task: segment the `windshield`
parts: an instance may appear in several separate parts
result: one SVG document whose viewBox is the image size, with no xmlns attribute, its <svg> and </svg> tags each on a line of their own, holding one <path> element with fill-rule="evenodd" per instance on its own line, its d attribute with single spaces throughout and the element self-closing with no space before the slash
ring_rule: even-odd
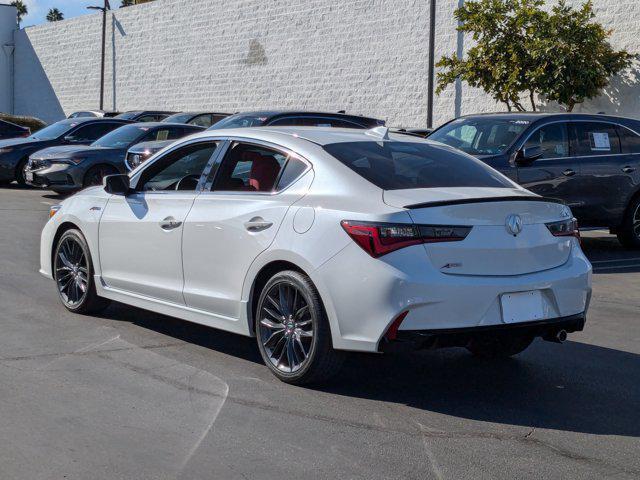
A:
<svg viewBox="0 0 640 480">
<path fill-rule="evenodd" d="M 64 122 L 59 122 L 42 129 L 35 133 L 30 138 L 38 140 L 52 140 L 64 135 L 78 125 L 78 123 L 74 122 L 71 123 L 62 121 Z"/>
<path fill-rule="evenodd" d="M 387 190 L 424 188 L 468 187 L 483 187 L 514 188 L 513 184 L 498 172 L 472 157 L 435 144 L 411 142 L 384 142 L 367 141 L 329 144 L 324 146 L 324 150 L 364 178 L 380 188 Z"/>
<path fill-rule="evenodd" d="M 134 117 L 138 116 L 141 112 L 135 111 L 131 111 L 133 112 L 126 112 L 115 116 L 115 118 L 127 120 L 131 120 L 135 118 Z"/>
<path fill-rule="evenodd" d="M 267 116 L 245 115 L 232 115 L 214 124 L 209 130 L 213 130 L 233 128 L 242 128 L 258 126 L 262 126 L 267 119 Z"/>
<path fill-rule="evenodd" d="M 479 118 L 463 118 L 449 123 L 436 130 L 429 136 L 429 140 L 440 142 L 458 149 L 472 155 L 495 155 L 503 153 L 530 124 L 529 120 L 517 119 L 499 119 L 488 117 Z"/>
<path fill-rule="evenodd" d="M 138 140 L 147 133 L 150 129 L 149 127 L 134 125 L 127 125 L 116 129 L 92 143 L 91 146 L 111 148 L 123 148 L 127 147 L 133 143 L 138 143 Z"/>
<path fill-rule="evenodd" d="M 186 123 L 193 118 L 193 114 L 187 113 L 178 113 L 180 114 L 176 114 L 169 116 L 163 120 L 161 121 L 168 123 Z"/>
</svg>

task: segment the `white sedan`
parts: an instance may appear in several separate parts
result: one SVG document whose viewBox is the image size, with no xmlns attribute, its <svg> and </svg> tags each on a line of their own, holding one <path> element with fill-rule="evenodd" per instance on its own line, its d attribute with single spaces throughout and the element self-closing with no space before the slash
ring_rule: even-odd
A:
<svg viewBox="0 0 640 480">
<path fill-rule="evenodd" d="M 61 301 L 71 312 L 88 313 L 105 308 L 111 300 L 255 338 L 266 365 L 282 381 L 299 384 L 323 381 L 338 371 L 346 351 L 382 352 L 399 348 L 465 347 L 475 355 L 486 357 L 510 356 L 521 352 L 537 337 L 562 342 L 568 332 L 583 330 L 591 293 L 591 266 L 581 250 L 577 226 L 568 207 L 559 202 L 532 194 L 476 159 L 444 145 L 388 132 L 383 126 L 369 131 L 328 128 L 260 128 L 208 131 L 174 142 L 128 175 L 108 176 L 103 187 L 88 188 L 53 208 L 41 240 L 41 272 L 56 282 Z"/>
</svg>

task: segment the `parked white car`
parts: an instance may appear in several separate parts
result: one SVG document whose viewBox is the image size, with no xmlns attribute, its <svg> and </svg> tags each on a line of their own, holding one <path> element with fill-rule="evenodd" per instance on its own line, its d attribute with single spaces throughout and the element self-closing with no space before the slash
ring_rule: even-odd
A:
<svg viewBox="0 0 640 480">
<path fill-rule="evenodd" d="M 389 132 L 383 127 L 370 130 L 268 127 L 208 131 L 177 141 L 127 175 L 108 176 L 103 187 L 88 188 L 54 207 L 41 237 L 41 273 L 56 281 L 62 302 L 69 311 L 83 313 L 99 311 L 112 300 L 243 335 L 255 335 L 265 363 L 280 380 L 298 384 L 322 381 L 339 370 L 344 351 L 380 352 L 400 347 L 464 346 L 477 356 L 509 356 L 524 350 L 536 336 L 560 342 L 568 332 L 582 330 L 591 292 L 591 265 L 582 253 L 576 223 L 566 205 L 534 195 L 474 158 L 444 145 Z"/>
</svg>

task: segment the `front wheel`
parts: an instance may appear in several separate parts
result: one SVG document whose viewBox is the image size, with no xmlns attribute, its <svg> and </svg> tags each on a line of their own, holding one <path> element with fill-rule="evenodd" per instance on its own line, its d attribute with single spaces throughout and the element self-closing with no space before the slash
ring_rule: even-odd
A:
<svg viewBox="0 0 640 480">
<path fill-rule="evenodd" d="M 466 348 L 476 357 L 487 359 L 507 358 L 518 354 L 528 348 L 535 338 L 528 335 L 499 335 L 494 337 L 479 337 L 471 340 Z"/>
<path fill-rule="evenodd" d="M 19 163 L 16 168 L 15 177 L 16 175 L 16 182 L 21 186 L 26 186 L 26 171 L 28 160 L 29 159 L 24 159 L 19 162 Z"/>
<path fill-rule="evenodd" d="M 96 292 L 93 274 L 93 268 L 88 246 L 84 237 L 80 231 L 75 229 L 70 229 L 63 233 L 56 246 L 54 261 L 54 278 L 57 284 L 59 297 L 64 306 L 71 312 L 85 314 L 96 313 L 106 308 L 110 304 L 109 300 L 99 297 Z"/>
<path fill-rule="evenodd" d="M 343 362 L 344 353 L 333 350 L 329 325 L 316 288 L 307 276 L 295 271 L 283 271 L 273 276 L 264 287 L 258 301 L 255 318 L 255 328 L 259 350 L 266 365 L 276 377 L 284 382 L 298 385 L 323 382 L 338 373 Z"/>
<path fill-rule="evenodd" d="M 85 175 L 83 182 L 83 189 L 92 186 L 99 186 L 103 184 L 103 180 L 105 176 L 117 174 L 119 173 L 117 169 L 108 165 L 99 165 L 90 168 Z"/>
<path fill-rule="evenodd" d="M 640 249 L 640 197 L 637 197 L 632 200 L 623 219 L 623 223 L 617 236 L 620 242 L 624 247 L 632 249 Z"/>
</svg>

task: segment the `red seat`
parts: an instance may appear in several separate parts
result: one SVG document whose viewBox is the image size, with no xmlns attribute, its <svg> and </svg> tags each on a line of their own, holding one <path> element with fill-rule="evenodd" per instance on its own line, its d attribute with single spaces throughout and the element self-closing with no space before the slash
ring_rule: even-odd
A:
<svg viewBox="0 0 640 480">
<path fill-rule="evenodd" d="M 257 154 L 260 158 L 259 160 L 253 160 L 250 175 L 249 184 L 258 191 L 271 191 L 274 186 L 280 170 L 280 165 L 274 157 Z"/>
</svg>

